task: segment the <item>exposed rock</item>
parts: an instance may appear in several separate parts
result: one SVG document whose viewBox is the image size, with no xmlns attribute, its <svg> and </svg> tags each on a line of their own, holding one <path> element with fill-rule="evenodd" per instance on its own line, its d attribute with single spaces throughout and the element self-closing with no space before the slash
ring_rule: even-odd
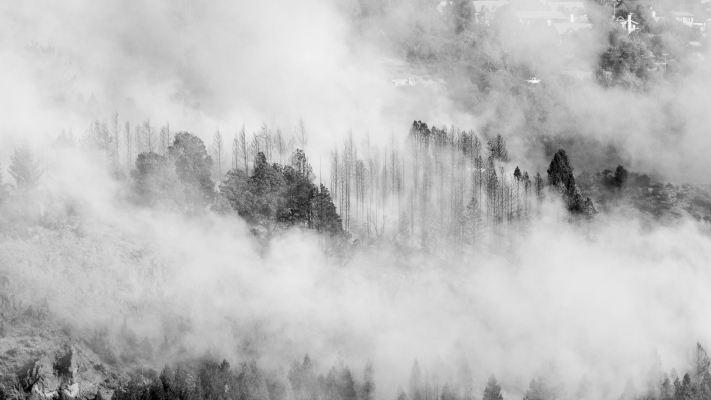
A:
<svg viewBox="0 0 711 400">
<path fill-rule="evenodd" d="M 41 357 L 37 360 L 29 363 L 23 366 L 17 376 L 18 380 L 26 392 L 33 392 L 45 397 L 49 397 L 56 393 L 56 390 L 61 387 L 62 382 L 60 378 L 55 375 L 54 370 L 54 362 L 46 355 Z"/>
<path fill-rule="evenodd" d="M 81 397 L 92 397 L 102 387 L 106 388 L 105 378 L 111 383 L 115 380 L 106 377 L 106 371 L 94 353 L 81 348 L 72 347 L 69 351 L 62 351 L 54 352 L 59 356 L 53 357 L 46 353 L 37 359 L 26 364 L 17 372 L 17 377 L 24 391 L 28 393 L 34 393 L 41 398 L 52 398 L 60 392 L 72 398 Z"/>
<path fill-rule="evenodd" d="M 75 350 L 71 349 L 66 355 L 58 359 L 55 365 L 55 368 L 59 375 L 65 376 L 73 380 L 76 376 L 78 372 L 77 358 L 75 354 Z"/>
</svg>

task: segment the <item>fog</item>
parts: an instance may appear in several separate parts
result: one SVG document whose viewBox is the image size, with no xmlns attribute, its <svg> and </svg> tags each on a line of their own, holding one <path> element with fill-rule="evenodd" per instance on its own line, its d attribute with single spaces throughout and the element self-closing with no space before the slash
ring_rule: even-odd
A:
<svg viewBox="0 0 711 400">
<path fill-rule="evenodd" d="M 35 227 L 28 239 L 5 237 L 1 259 L 4 266 L 19 266 L 12 274 L 25 302 L 48 298 L 51 310 L 69 329 L 83 336 L 100 326 L 116 330 L 123 320 L 140 336 L 158 344 L 167 336 L 196 356 L 208 352 L 235 362 L 254 357 L 266 368 L 285 367 L 308 352 L 323 372 L 337 359 L 345 360 L 357 376 L 368 359 L 375 363 L 379 398 L 393 398 L 398 384 L 406 384 L 413 359 L 448 378 L 446 366 L 465 353 L 474 373 L 475 393 L 480 393 L 489 374 L 497 374 L 508 398 L 522 397 L 531 378 L 555 364 L 572 397 L 582 376 L 587 375 L 606 399 L 619 396 L 629 378 L 644 382 L 655 350 L 662 357 L 664 369 L 685 370 L 688 351 L 698 339 L 704 344 L 711 332 L 706 312 L 711 303 L 710 241 L 700 225 L 692 221 L 651 229 L 611 214 L 586 228 L 568 224 L 559 204 L 551 200 L 526 236 L 514 248 L 484 250 L 467 258 L 419 252 L 404 254 L 388 246 L 360 248 L 345 265 L 323 254 L 316 237 L 296 230 L 275 238 L 264 252 L 239 218 L 208 217 L 188 220 L 176 215 L 134 208 L 116 199 L 118 187 L 110 184 L 87 191 L 85 182 L 111 182 L 75 155 L 55 164 L 56 198 L 78 198 L 82 211 L 77 236 L 70 231 L 53 232 Z M 180 318 L 188 318 L 190 328 L 180 335 L 175 328 Z M 155 364 L 181 359 L 177 352 L 157 357 Z"/>
<path fill-rule="evenodd" d="M 589 376 L 602 398 L 618 398 L 628 379 L 644 380 L 655 350 L 662 357 L 664 369 L 685 370 L 688 350 L 698 341 L 706 344 L 711 333 L 707 311 L 711 305 L 711 247 L 706 226 L 687 218 L 667 226 L 651 226 L 618 214 L 602 215 L 588 227 L 567 223 L 562 206 L 551 197 L 514 247 L 485 249 L 473 255 L 404 254 L 390 245 L 359 247 L 347 262 L 323 254 L 317 236 L 299 231 L 285 232 L 263 248 L 238 216 L 192 218 L 136 207 L 121 200 L 123 188 L 91 160 L 77 153 L 58 151 L 48 158 L 43 211 L 70 199 L 82 209 L 74 232 L 50 232 L 40 228 L 26 237 L 6 236 L 0 261 L 12 269 L 26 301 L 48 297 L 51 311 L 79 333 L 105 326 L 116 329 L 124 319 L 136 333 L 158 343 L 171 334 L 192 353 L 214 352 L 234 362 L 254 358 L 267 368 L 285 367 L 308 352 L 322 373 L 338 358 L 345 360 L 359 377 L 366 360 L 374 361 L 379 399 L 395 398 L 398 384 L 405 385 L 414 358 L 431 368 L 464 352 L 474 372 L 475 395 L 479 397 L 488 376 L 495 373 L 508 399 L 523 397 L 531 378 L 555 363 L 572 397 L 583 374 Z M 116 109 L 122 120 L 170 123 L 172 131 L 191 130 L 207 142 L 217 128 L 233 134 L 243 125 L 255 132 L 263 122 L 290 133 L 303 117 L 310 131 L 310 151 L 325 156 L 351 129 L 359 143 L 368 135 L 377 143 L 403 139 L 413 119 L 477 130 L 493 119 L 506 126 L 513 158 L 534 171 L 545 172 L 546 154 L 516 133 L 517 109 L 503 119 L 491 110 L 465 110 L 443 89 L 396 90 L 387 61 L 397 56 L 365 38 L 344 12 L 344 5 L 318 0 L 287 1 L 76 1 L 17 1 L 0 5 L 0 154 L 5 171 L 13 144 L 24 137 L 40 148 L 65 129 L 80 135 L 94 119 L 105 119 Z M 647 93 L 632 93 L 585 84 L 563 96 L 573 104 L 578 134 L 615 145 L 631 168 L 655 173 L 670 180 L 708 183 L 711 117 L 708 67 L 703 65 L 687 77 Z M 178 317 L 189 318 L 191 329 L 179 335 L 175 332 Z M 671 138 L 666 125 L 681 122 L 682 134 Z M 181 358 L 173 353 L 155 364 Z"/>
<path fill-rule="evenodd" d="M 358 132 L 389 132 L 410 123 L 414 115 L 459 123 L 472 119 L 452 111 L 443 95 L 412 99 L 395 90 L 383 66 L 388 57 L 354 36 L 348 23 L 331 4 L 322 0 L 304 2 L 163 1 L 148 3 L 136 1 L 118 3 L 109 1 L 60 3 L 40 1 L 4 5 L 0 56 L 5 70 L 1 103 L 6 111 L 2 122 L 5 135 L 34 134 L 56 136 L 62 128 L 81 133 L 93 119 L 105 119 L 116 109 L 123 119 L 138 121 L 150 119 L 156 124 L 171 123 L 175 128 L 194 131 L 207 140 L 218 127 L 232 136 L 243 123 L 253 132 L 264 122 L 290 133 L 300 118 L 311 128 L 314 151 L 330 149 L 333 140 L 352 129 Z M 34 51 L 25 47 L 36 44 Z"/>
</svg>

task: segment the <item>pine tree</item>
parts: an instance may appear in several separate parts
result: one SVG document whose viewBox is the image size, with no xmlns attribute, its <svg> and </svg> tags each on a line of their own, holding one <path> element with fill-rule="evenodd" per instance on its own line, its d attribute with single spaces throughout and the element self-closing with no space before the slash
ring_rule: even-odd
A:
<svg viewBox="0 0 711 400">
<path fill-rule="evenodd" d="M 34 155 L 27 141 L 24 141 L 15 147 L 13 155 L 11 157 L 11 163 L 9 167 L 9 172 L 14 179 L 16 184 L 16 188 L 20 191 L 29 191 L 37 188 L 41 175 L 39 163 L 35 159 Z"/>
<path fill-rule="evenodd" d="M 409 400 L 409 398 L 405 391 L 403 390 L 402 386 L 399 386 L 397 390 L 397 399 L 395 400 Z"/>
<path fill-rule="evenodd" d="M 497 134 L 496 138 L 489 140 L 487 144 L 490 156 L 495 160 L 501 162 L 509 162 L 510 160 L 506 146 L 506 142 L 501 134 Z"/>
<path fill-rule="evenodd" d="M 295 400 L 311 400 L 316 398 L 317 394 L 316 379 L 311 361 L 309 356 L 307 353 L 302 363 L 294 362 L 288 374 L 288 378 L 294 392 Z"/>
<path fill-rule="evenodd" d="M 363 383 L 361 387 L 361 393 L 360 400 L 375 400 L 375 392 L 376 386 L 374 380 L 374 371 L 372 362 L 368 361 L 366 364 L 363 375 Z"/>
<path fill-rule="evenodd" d="M 175 139 L 173 145 L 169 147 L 169 153 L 170 159 L 174 161 L 177 174 L 183 184 L 185 192 L 185 198 L 192 207 L 193 212 L 200 210 L 208 204 L 212 203 L 214 196 L 214 183 L 211 178 L 212 159 L 208 154 L 204 144 L 200 138 L 187 132 L 180 132 L 175 135 Z"/>
<path fill-rule="evenodd" d="M 265 379 L 261 371 L 257 367 L 256 362 L 252 361 L 249 365 L 243 362 L 242 371 L 238 378 L 239 382 L 239 388 L 240 398 L 244 400 L 269 400 L 269 395 Z"/>
<path fill-rule="evenodd" d="M 496 379 L 492 374 L 488 381 L 483 394 L 482 400 L 503 400 L 503 397 L 501 393 L 501 388 Z"/>
<path fill-rule="evenodd" d="M 328 189 L 321 183 L 318 194 L 317 192 L 314 207 L 313 205 L 314 219 L 313 226 L 318 232 L 326 234 L 330 236 L 338 236 L 344 233 L 341 219 L 332 200 Z"/>
<path fill-rule="evenodd" d="M 695 392 L 701 397 L 706 399 L 711 398 L 710 393 L 711 395 L 711 373 L 710 369 L 711 365 L 711 360 L 702 346 L 698 341 L 693 355 L 691 369 L 692 374 L 691 377 Z"/>
<path fill-rule="evenodd" d="M 589 218 L 593 216 L 596 212 L 594 206 L 589 198 L 583 198 L 577 185 L 573 174 L 573 167 L 571 166 L 565 150 L 561 149 L 553 155 L 554 156 L 547 171 L 548 175 L 549 184 L 557 189 L 562 195 L 566 203 L 568 211 L 572 214 L 576 214 L 583 215 Z"/>
<path fill-rule="evenodd" d="M 422 375 L 418 360 L 415 359 L 412 366 L 409 383 L 409 400 L 423 400 L 422 391 Z"/>
<path fill-rule="evenodd" d="M 544 194 L 544 182 L 541 176 L 540 177 L 540 173 L 536 173 L 536 175 L 534 179 L 534 183 L 535 191 L 537 199 L 541 200 L 543 198 Z"/>
<path fill-rule="evenodd" d="M 9 195 L 6 184 L 4 182 L 4 175 L 3 170 L 1 164 L 0 165 L 0 205 L 2 204 L 8 199 Z"/>
</svg>

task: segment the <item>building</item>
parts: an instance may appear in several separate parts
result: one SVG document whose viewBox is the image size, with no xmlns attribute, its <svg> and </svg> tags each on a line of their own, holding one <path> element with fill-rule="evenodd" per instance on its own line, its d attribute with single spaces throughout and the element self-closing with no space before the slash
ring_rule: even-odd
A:
<svg viewBox="0 0 711 400">
<path fill-rule="evenodd" d="M 639 13 L 643 9 L 654 9 L 659 5 L 659 1 L 655 0 L 621 0 L 617 3 L 616 10 L 624 10 L 628 12 L 635 13 Z"/>
<path fill-rule="evenodd" d="M 549 1 L 543 0 L 543 4 L 545 9 L 552 11 L 559 11 L 567 15 L 573 14 L 576 15 L 583 15 L 587 14 L 587 10 L 584 1 Z"/>
<path fill-rule="evenodd" d="M 684 11 L 672 11 L 669 13 L 672 18 L 688 26 L 692 26 L 694 23 L 694 16 L 692 13 Z"/>
<path fill-rule="evenodd" d="M 581 30 L 590 29 L 592 28 L 592 24 L 588 23 L 572 22 L 558 22 L 552 24 L 553 28 L 557 31 L 560 36 L 565 36 L 569 34 L 577 32 Z"/>
<path fill-rule="evenodd" d="M 635 31 L 637 28 L 638 23 L 633 20 L 632 19 L 632 13 L 628 13 L 626 18 L 621 17 L 621 16 L 616 19 L 616 23 L 617 22 L 627 31 L 628 35 Z"/>
<path fill-rule="evenodd" d="M 557 11 L 516 11 L 515 14 L 520 23 L 524 25 L 528 25 L 542 23 L 551 26 L 555 23 L 569 22 L 569 18 L 561 12 Z"/>
<path fill-rule="evenodd" d="M 474 10 L 475 18 L 477 21 L 484 22 L 493 19 L 495 12 L 500 8 L 505 6 L 509 4 L 509 2 L 505 0 L 496 0 L 482 1 L 476 0 L 472 2 Z"/>
</svg>

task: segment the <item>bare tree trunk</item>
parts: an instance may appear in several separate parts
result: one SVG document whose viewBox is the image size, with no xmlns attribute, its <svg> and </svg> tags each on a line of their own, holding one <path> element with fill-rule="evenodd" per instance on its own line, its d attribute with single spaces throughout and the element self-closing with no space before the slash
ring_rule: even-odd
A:
<svg viewBox="0 0 711 400">
<path fill-rule="evenodd" d="M 213 141 L 211 151 L 213 159 L 215 169 L 217 173 L 217 181 L 221 182 L 223 177 L 222 172 L 222 167 L 224 156 L 224 144 L 223 139 L 218 129 L 213 136 Z"/>
<path fill-rule="evenodd" d="M 125 140 L 124 139 L 126 150 L 126 162 L 127 170 L 130 171 L 132 162 L 132 138 L 129 120 L 125 122 L 124 130 Z"/>
<path fill-rule="evenodd" d="M 150 152 L 155 152 L 156 148 L 156 140 L 155 129 L 150 125 L 150 121 L 146 120 L 143 124 L 143 141 L 147 151 Z"/>
<path fill-rule="evenodd" d="M 119 165 L 119 155 L 120 137 L 118 117 L 118 111 L 114 111 L 112 116 L 113 140 L 114 140 L 113 153 L 111 158 L 114 165 L 118 171 Z"/>
</svg>

